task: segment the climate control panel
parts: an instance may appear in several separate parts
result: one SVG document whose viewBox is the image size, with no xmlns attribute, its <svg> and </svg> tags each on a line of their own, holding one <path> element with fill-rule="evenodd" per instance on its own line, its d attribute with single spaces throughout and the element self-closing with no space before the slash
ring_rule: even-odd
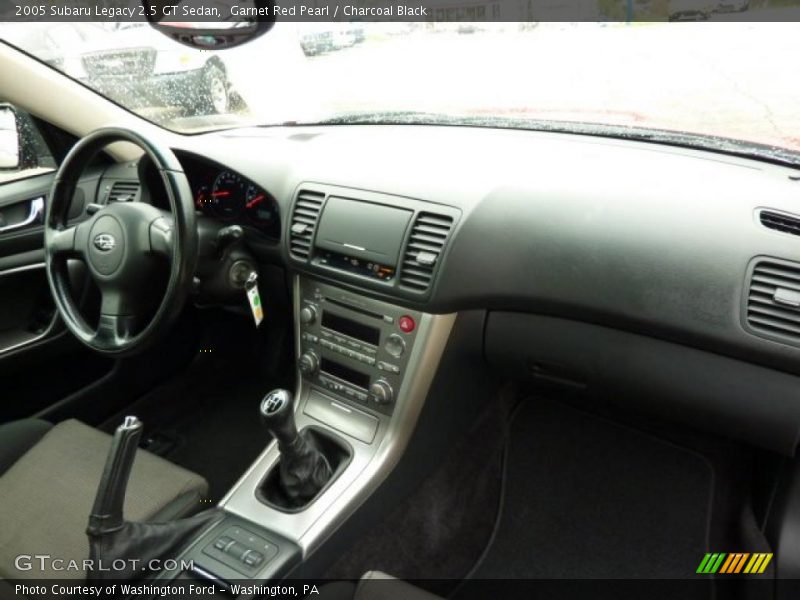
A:
<svg viewBox="0 0 800 600">
<path fill-rule="evenodd" d="M 355 405 L 383 414 L 390 415 L 404 382 L 403 377 L 416 340 L 420 313 L 304 278 L 300 280 L 297 316 L 300 334 L 299 341 L 298 370 L 306 382 Z"/>
</svg>

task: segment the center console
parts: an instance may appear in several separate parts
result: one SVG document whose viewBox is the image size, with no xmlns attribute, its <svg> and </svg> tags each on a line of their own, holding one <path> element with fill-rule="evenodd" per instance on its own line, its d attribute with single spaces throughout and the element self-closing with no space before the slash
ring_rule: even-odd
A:
<svg viewBox="0 0 800 600">
<path fill-rule="evenodd" d="M 293 283 L 297 391 L 275 390 L 265 397 L 261 409 L 277 436 L 219 504 L 224 519 L 204 533 L 184 554 L 195 563 L 192 576 L 223 582 L 238 579 L 266 581 L 284 578 L 294 565 L 314 552 L 381 484 L 399 461 L 409 442 L 457 315 L 435 315 L 375 297 L 396 298 L 403 304 L 421 306 L 431 290 L 452 229 L 459 215 L 454 209 L 363 192 L 354 200 L 351 191 L 321 186 L 305 186 L 298 192 L 287 228 L 287 253 L 297 270 Z M 291 461 L 310 458 L 318 473 L 317 485 L 301 489 L 287 474 Z M 304 494 L 301 500 L 279 493 L 282 489 Z"/>
<path fill-rule="evenodd" d="M 220 503 L 225 518 L 189 547 L 183 558 L 194 562 L 193 576 L 222 582 L 236 580 L 266 581 L 280 578 L 331 535 L 385 479 L 401 457 L 412 434 L 455 319 L 455 314 L 433 315 L 367 297 L 299 274 L 293 282 L 298 384 L 294 399 L 295 423 L 300 432 L 312 430 L 316 438 L 325 438 L 346 451 L 330 482 L 310 502 L 298 510 L 286 509 L 265 497 L 264 488 L 274 476 L 281 457 L 276 442 L 272 442 Z M 254 419 L 259 406 L 254 398 Z"/>
</svg>

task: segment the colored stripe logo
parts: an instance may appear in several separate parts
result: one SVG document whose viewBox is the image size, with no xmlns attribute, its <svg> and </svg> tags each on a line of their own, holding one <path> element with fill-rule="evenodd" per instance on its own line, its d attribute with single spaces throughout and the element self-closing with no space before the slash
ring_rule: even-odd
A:
<svg viewBox="0 0 800 600">
<path fill-rule="evenodd" d="M 702 574 L 763 574 L 773 557 L 773 553 L 706 553 L 695 573 Z"/>
</svg>

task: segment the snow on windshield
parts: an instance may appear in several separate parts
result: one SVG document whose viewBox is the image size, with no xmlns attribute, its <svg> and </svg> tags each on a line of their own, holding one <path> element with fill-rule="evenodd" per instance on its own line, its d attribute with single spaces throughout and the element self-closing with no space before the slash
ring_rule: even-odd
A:
<svg viewBox="0 0 800 600">
<path fill-rule="evenodd" d="M 800 79 L 791 76 L 800 48 L 800 24 L 794 23 L 412 23 L 278 23 L 270 33 L 242 47 L 216 52 L 195 51 L 179 46 L 143 24 L 4 24 L 0 36 L 122 105 L 166 127 L 184 132 L 248 125 L 319 121 L 347 114 L 379 114 L 391 122 L 392 113 L 414 111 L 458 117 L 512 117 L 516 119 L 570 121 L 653 128 L 712 135 L 800 150 Z"/>
</svg>

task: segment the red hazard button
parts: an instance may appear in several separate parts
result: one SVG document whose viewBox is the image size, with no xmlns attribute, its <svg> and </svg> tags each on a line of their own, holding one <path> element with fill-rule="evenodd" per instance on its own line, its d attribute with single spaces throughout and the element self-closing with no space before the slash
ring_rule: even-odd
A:
<svg viewBox="0 0 800 600">
<path fill-rule="evenodd" d="M 399 318 L 398 325 L 401 331 L 405 333 L 410 333 L 415 329 L 416 325 L 415 320 L 411 317 L 406 315 Z"/>
</svg>

